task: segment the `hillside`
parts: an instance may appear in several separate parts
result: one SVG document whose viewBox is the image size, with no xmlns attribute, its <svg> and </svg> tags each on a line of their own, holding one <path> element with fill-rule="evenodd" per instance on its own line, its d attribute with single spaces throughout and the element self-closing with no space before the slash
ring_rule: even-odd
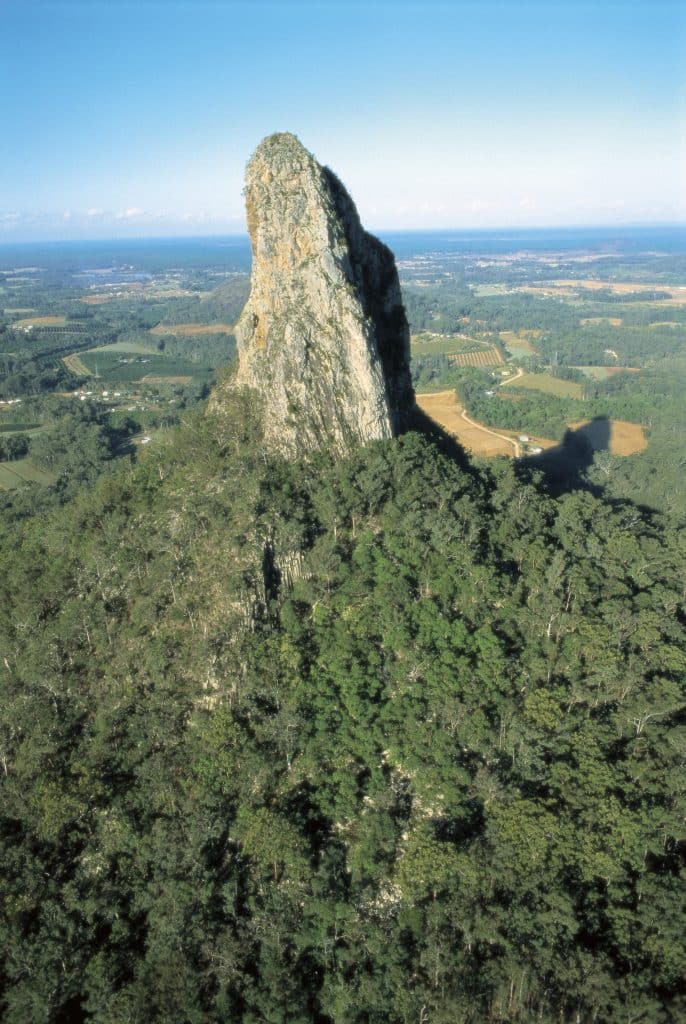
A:
<svg viewBox="0 0 686 1024">
<path fill-rule="evenodd" d="M 624 1021 L 629 1011 L 651 1021 L 673 1021 L 684 1009 L 684 944 L 678 907 L 684 653 L 682 540 L 663 520 L 577 492 L 553 500 L 500 464 L 495 476 L 456 465 L 419 433 L 373 444 L 344 460 L 284 461 L 269 455 L 240 393 L 220 417 L 196 418 L 149 452 L 139 466 L 111 478 L 61 511 L 17 525 L 2 551 L 3 1017 L 5 1021 L 403 1021 L 424 1015 L 433 1021 Z"/>
</svg>

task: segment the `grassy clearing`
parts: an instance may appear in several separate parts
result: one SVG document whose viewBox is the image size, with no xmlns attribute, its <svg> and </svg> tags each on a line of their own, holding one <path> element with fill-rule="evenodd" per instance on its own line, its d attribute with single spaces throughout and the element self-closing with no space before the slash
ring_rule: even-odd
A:
<svg viewBox="0 0 686 1024">
<path fill-rule="evenodd" d="M 8 422 L 6 423 L 0 423 L 0 433 L 5 434 L 12 434 L 19 433 L 34 434 L 46 429 L 46 425 L 37 423 L 28 423 Z"/>
<path fill-rule="evenodd" d="M 193 363 L 178 357 L 144 353 L 130 353 L 100 350 L 82 352 L 77 357 L 86 369 L 88 375 L 95 377 L 103 384 L 140 382 L 143 378 L 148 381 L 155 378 L 168 380 L 175 377 L 192 378 L 206 378 L 210 372 L 207 367 Z"/>
<path fill-rule="evenodd" d="M 583 399 L 583 386 L 578 382 L 563 380 L 541 372 L 537 374 L 525 374 L 514 383 L 515 387 L 538 391 L 560 397 L 569 397 L 577 399 Z"/>
<path fill-rule="evenodd" d="M 14 328 L 35 327 L 33 328 L 62 326 L 66 325 L 67 321 L 66 316 L 54 315 L 49 316 L 28 316 L 13 322 L 10 326 Z"/>
<path fill-rule="evenodd" d="M 507 286 L 503 284 L 476 284 L 473 290 L 477 296 L 482 297 L 492 296 L 506 294 L 509 290 Z"/>
<path fill-rule="evenodd" d="M 53 474 L 35 465 L 30 458 L 7 462 L 0 462 L 0 490 L 8 490 L 17 488 L 31 482 L 35 482 L 44 485 L 52 483 L 55 478 Z"/>
<path fill-rule="evenodd" d="M 598 325 L 607 324 L 614 327 L 620 327 L 623 323 L 623 317 L 616 317 L 608 316 L 606 317 L 601 316 L 580 318 L 580 325 Z"/>
<path fill-rule="evenodd" d="M 500 338 L 503 343 L 515 358 L 529 356 L 538 352 L 530 340 L 532 336 L 538 336 L 542 332 L 528 331 L 521 331 L 517 332 L 510 330 L 500 332 Z"/>
<path fill-rule="evenodd" d="M 153 335 L 170 335 L 193 336 L 209 334 L 226 333 L 233 333 L 233 326 L 225 323 L 207 324 L 188 323 L 184 324 L 159 324 L 155 327 L 151 329 L 149 333 Z"/>
<path fill-rule="evenodd" d="M 126 341 L 118 341 L 107 345 L 88 350 L 90 352 L 113 352 L 143 354 L 154 354 L 158 351 L 154 345 L 146 345 L 140 342 Z"/>
<path fill-rule="evenodd" d="M 593 366 L 580 366 L 574 367 L 586 376 L 595 380 L 605 380 L 620 373 L 635 373 L 640 372 L 640 368 L 636 367 L 616 366 L 605 366 L 595 365 Z"/>
</svg>

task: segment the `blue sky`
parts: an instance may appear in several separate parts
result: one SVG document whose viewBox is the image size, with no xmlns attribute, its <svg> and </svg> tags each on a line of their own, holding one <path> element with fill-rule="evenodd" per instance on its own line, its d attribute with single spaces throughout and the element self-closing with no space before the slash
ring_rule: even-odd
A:
<svg viewBox="0 0 686 1024">
<path fill-rule="evenodd" d="M 666 0 L 610 2 L 407 2 L 315 0 L 246 3 L 197 0 L 0 0 L 0 133 L 0 240 L 228 233 L 243 231 L 242 179 L 245 162 L 260 139 L 272 131 L 293 130 L 321 162 L 329 164 L 349 187 L 366 225 L 373 228 L 481 227 L 686 221 L 686 17 L 683 4 Z"/>
</svg>

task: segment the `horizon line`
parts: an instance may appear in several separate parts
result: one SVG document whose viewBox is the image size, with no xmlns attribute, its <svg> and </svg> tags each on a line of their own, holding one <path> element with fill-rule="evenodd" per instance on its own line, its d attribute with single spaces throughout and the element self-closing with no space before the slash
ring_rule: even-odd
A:
<svg viewBox="0 0 686 1024">
<path fill-rule="evenodd" d="M 531 231 L 550 232 L 556 231 L 613 230 L 628 230 L 658 228 L 686 229 L 686 221 L 631 221 L 615 223 L 596 222 L 516 225 L 477 226 L 417 227 L 409 228 L 372 226 L 367 232 L 410 235 L 415 234 L 445 234 L 450 233 L 491 234 L 495 232 L 505 232 L 520 233 Z M 247 231 L 240 232 L 212 232 L 204 234 L 181 234 L 126 236 L 113 236 L 69 238 L 0 239 L 0 247 L 40 245 L 65 245 L 85 243 L 112 243 L 188 241 L 209 239 L 230 238 L 250 240 Z"/>
</svg>

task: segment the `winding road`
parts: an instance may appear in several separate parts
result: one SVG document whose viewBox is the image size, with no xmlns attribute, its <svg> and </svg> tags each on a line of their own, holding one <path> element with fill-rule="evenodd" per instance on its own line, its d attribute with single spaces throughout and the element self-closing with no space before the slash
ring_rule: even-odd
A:
<svg viewBox="0 0 686 1024">
<path fill-rule="evenodd" d="M 461 412 L 461 418 L 473 427 L 485 433 L 498 438 L 512 445 L 514 449 L 514 457 L 519 458 L 521 454 L 521 450 L 519 442 L 505 435 L 494 431 L 471 419 L 463 408 Z"/>
</svg>

